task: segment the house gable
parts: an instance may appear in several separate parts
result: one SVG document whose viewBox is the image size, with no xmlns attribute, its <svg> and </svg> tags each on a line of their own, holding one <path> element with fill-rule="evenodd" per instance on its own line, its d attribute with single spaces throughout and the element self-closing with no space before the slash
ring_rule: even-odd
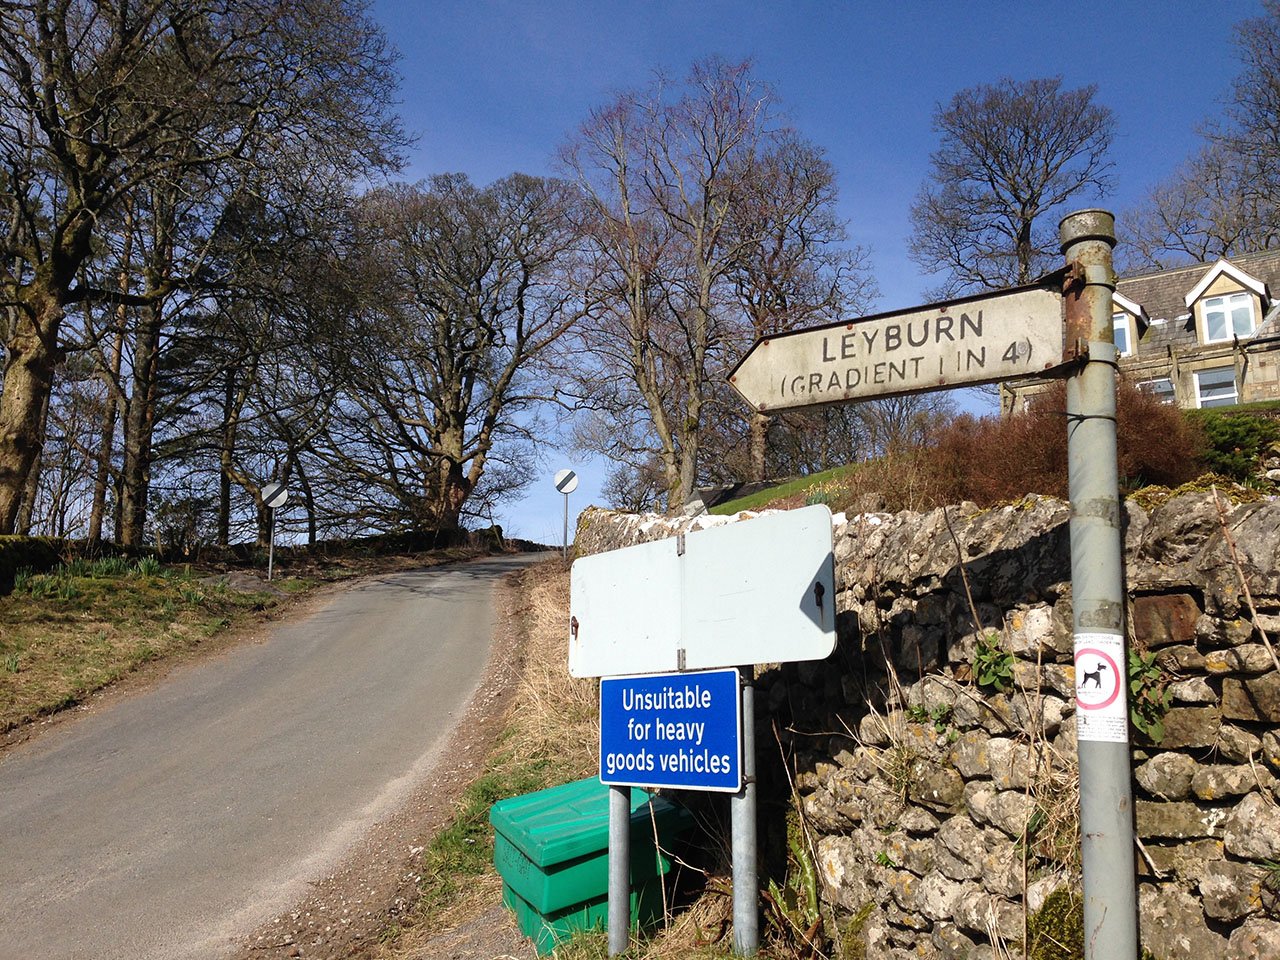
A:
<svg viewBox="0 0 1280 960">
<path fill-rule="evenodd" d="M 1184 301 L 1193 311 L 1197 340 L 1202 344 L 1226 343 L 1238 338 L 1252 336 L 1270 303 L 1269 291 L 1265 283 L 1224 259 L 1219 259 L 1185 296 Z"/>
<path fill-rule="evenodd" d="M 1219 259 L 1192 289 L 1185 295 L 1184 302 L 1189 308 L 1205 296 L 1225 291 L 1250 290 L 1264 301 L 1269 301 L 1266 283 L 1250 275 L 1225 259 Z M 1228 277 L 1236 282 L 1219 283 L 1223 277 Z"/>
</svg>

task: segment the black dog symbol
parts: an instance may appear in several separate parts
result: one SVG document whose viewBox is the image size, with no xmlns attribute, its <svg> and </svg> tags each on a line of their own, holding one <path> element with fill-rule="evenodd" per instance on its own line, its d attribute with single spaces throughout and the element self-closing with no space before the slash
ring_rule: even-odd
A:
<svg viewBox="0 0 1280 960">
<path fill-rule="evenodd" d="M 1098 661 L 1093 671 L 1087 671 L 1083 673 L 1080 688 L 1083 690 L 1088 683 L 1092 680 L 1096 689 L 1101 689 L 1101 673 L 1109 668 L 1104 664 Z"/>
</svg>

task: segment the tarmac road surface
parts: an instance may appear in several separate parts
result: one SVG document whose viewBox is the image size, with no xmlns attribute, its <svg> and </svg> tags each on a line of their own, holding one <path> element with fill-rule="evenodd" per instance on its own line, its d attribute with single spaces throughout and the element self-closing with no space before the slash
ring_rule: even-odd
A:
<svg viewBox="0 0 1280 960">
<path fill-rule="evenodd" d="M 119 700 L 11 750 L 0 762 L 0 960 L 156 960 L 216 957 L 234 950 L 236 939 L 297 901 L 363 831 L 392 811 L 430 767 L 482 676 L 493 627 L 492 598 L 495 582 L 536 557 L 525 554 L 376 577 L 341 592 L 300 620 L 272 627 L 264 640 L 177 670 L 151 691 Z"/>
</svg>

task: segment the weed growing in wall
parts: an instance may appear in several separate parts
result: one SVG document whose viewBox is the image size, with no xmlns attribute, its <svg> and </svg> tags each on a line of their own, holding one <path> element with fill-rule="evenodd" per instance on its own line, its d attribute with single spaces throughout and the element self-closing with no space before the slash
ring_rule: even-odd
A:
<svg viewBox="0 0 1280 960">
<path fill-rule="evenodd" d="M 1015 659 L 1012 653 L 1000 646 L 998 633 L 991 632 L 978 637 L 974 658 L 974 676 L 980 688 L 1002 693 L 1013 686 L 1013 670 Z"/>
<path fill-rule="evenodd" d="M 1164 718 L 1172 704 L 1172 694 L 1169 688 L 1169 675 L 1157 662 L 1157 655 L 1153 652 L 1146 653 L 1130 650 L 1128 656 L 1129 708 L 1132 725 L 1155 743 L 1159 743 L 1164 737 Z"/>
<path fill-rule="evenodd" d="M 915 705 L 908 708 L 907 716 L 911 721 L 922 725 L 931 724 L 936 734 L 947 734 L 953 712 L 952 706 L 948 704 L 939 704 L 931 709 L 927 709 L 922 705 Z"/>
</svg>

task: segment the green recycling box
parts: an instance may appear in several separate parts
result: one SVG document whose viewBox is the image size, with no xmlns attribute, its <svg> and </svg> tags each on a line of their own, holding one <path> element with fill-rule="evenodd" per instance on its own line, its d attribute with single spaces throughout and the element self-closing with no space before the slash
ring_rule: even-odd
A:
<svg viewBox="0 0 1280 960">
<path fill-rule="evenodd" d="M 568 939 L 577 931 L 607 927 L 608 895 L 545 914 L 539 912 L 504 883 L 503 888 L 503 904 L 515 912 L 517 924 L 521 932 L 533 940 L 539 957 L 547 955 L 561 942 Z M 651 926 L 661 918 L 663 910 L 661 878 L 652 878 L 630 893 L 630 925 L 633 929 Z"/>
<path fill-rule="evenodd" d="M 557 937 L 605 923 L 608 886 L 608 820 L 609 788 L 593 777 L 494 803 L 489 816 L 495 831 L 495 864 L 504 882 L 504 899 L 516 912 L 522 931 L 550 949 Z M 632 925 L 650 923 L 661 911 L 661 879 L 670 868 L 670 859 L 654 848 L 655 825 L 660 847 L 666 848 L 692 825 L 692 816 L 686 809 L 667 798 L 654 796 L 639 788 L 631 788 L 631 841 Z M 651 909 L 656 895 L 657 911 Z"/>
</svg>

